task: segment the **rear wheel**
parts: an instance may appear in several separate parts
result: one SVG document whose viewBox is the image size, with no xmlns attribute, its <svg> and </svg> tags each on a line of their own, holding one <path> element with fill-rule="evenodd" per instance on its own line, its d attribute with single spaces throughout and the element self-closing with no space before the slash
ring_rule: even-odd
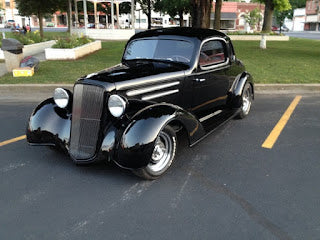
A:
<svg viewBox="0 0 320 240">
<path fill-rule="evenodd" d="M 249 113 L 251 108 L 253 97 L 252 87 L 251 87 L 250 83 L 246 83 L 246 84 L 243 90 L 242 97 L 241 95 L 242 100 L 242 104 L 240 110 L 240 114 L 239 112 L 238 118 L 242 119 L 246 117 Z"/>
<path fill-rule="evenodd" d="M 171 127 L 167 126 L 161 130 L 155 142 L 154 149 L 151 157 L 150 162 L 147 166 L 141 169 L 133 170 L 134 174 L 138 176 L 148 180 L 152 180 L 157 178 L 164 174 L 171 165 L 175 157 L 176 152 L 177 148 L 177 140 L 176 135 L 174 131 Z"/>
</svg>

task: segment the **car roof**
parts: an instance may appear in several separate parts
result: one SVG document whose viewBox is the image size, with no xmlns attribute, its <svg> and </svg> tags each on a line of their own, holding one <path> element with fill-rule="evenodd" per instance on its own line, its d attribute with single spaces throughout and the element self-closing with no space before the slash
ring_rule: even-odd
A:
<svg viewBox="0 0 320 240">
<path fill-rule="evenodd" d="M 132 40 L 140 38 L 153 37 L 163 35 L 181 36 L 197 38 L 202 41 L 203 40 L 212 37 L 221 37 L 227 40 L 230 38 L 227 35 L 222 32 L 216 30 L 210 29 L 195 28 L 189 27 L 173 27 L 169 28 L 163 28 L 151 30 L 140 32 L 134 35 L 130 40 Z"/>
</svg>

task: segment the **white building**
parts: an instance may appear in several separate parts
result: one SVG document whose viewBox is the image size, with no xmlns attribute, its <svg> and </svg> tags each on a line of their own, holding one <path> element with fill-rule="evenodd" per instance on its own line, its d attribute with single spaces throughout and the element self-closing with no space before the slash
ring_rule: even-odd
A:
<svg viewBox="0 0 320 240">
<path fill-rule="evenodd" d="M 305 20 L 306 16 L 306 9 L 304 8 L 294 9 L 293 22 L 293 31 L 303 31 L 304 29 Z"/>
<path fill-rule="evenodd" d="M 175 18 L 171 18 L 169 15 L 160 13 L 161 12 L 156 12 L 152 11 L 151 16 L 152 20 L 151 21 L 151 25 L 153 28 L 162 27 L 173 27 L 178 26 L 180 25 L 179 21 L 179 17 L 177 15 Z M 138 29 L 147 29 L 148 27 L 148 20 L 147 15 L 143 13 L 139 4 L 139 3 L 136 4 L 135 19 L 135 28 Z M 129 27 L 129 23 L 131 22 L 131 18 L 130 14 L 122 14 L 124 15 L 120 15 L 119 20 L 121 28 L 125 28 Z M 188 14 L 189 15 L 184 14 L 183 16 L 184 22 L 184 26 L 189 26 L 190 24 L 190 15 Z"/>
</svg>

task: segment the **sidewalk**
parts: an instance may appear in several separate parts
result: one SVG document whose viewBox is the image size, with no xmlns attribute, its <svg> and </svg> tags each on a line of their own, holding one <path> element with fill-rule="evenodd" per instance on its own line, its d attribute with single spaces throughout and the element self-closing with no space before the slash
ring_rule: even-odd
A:
<svg viewBox="0 0 320 240">
<path fill-rule="evenodd" d="M 5 64 L 6 63 L 0 63 L 0 77 L 1 77 L 9 72 L 7 70 Z M 40 53 L 33 56 L 37 58 L 41 61 L 39 62 L 46 61 L 45 57 L 45 53 L 43 52 Z"/>
</svg>

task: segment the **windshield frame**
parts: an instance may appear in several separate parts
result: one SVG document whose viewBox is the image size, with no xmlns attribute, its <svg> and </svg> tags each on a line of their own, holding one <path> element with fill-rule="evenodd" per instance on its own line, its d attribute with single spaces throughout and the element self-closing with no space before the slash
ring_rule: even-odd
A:
<svg viewBox="0 0 320 240">
<path fill-rule="evenodd" d="M 138 61 L 140 59 L 125 59 L 124 56 L 129 45 L 130 44 L 135 41 L 146 40 L 164 40 L 181 41 L 185 41 L 191 43 L 194 47 L 193 46 L 193 51 L 191 55 L 190 62 L 186 62 L 170 61 L 164 59 L 163 62 L 175 64 L 176 63 L 186 65 L 190 66 L 188 67 L 194 66 L 195 58 L 196 54 L 197 56 L 197 51 L 199 43 L 198 42 L 200 41 L 195 38 L 182 36 L 168 35 L 161 35 L 159 36 L 150 37 L 142 38 L 138 38 L 128 41 L 126 45 L 123 53 L 121 62 L 124 63 L 129 61 L 133 61 L 137 60 Z M 147 59 L 150 61 L 154 60 L 155 61 L 161 61 L 161 59 Z"/>
</svg>

